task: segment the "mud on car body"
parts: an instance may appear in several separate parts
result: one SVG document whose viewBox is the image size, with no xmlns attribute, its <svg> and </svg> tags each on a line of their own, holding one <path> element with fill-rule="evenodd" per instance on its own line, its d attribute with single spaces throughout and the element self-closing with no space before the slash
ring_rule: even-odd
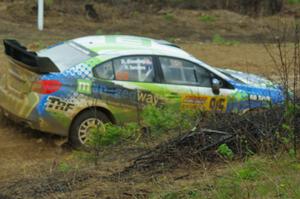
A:
<svg viewBox="0 0 300 199">
<path fill-rule="evenodd" d="M 182 50 L 176 45 L 163 41 L 140 37 L 128 36 L 88 36 L 60 43 L 38 52 L 31 52 L 14 40 L 4 40 L 5 52 L 8 58 L 9 66 L 1 77 L 0 82 L 0 106 L 6 115 L 27 123 L 31 127 L 46 132 L 67 136 L 76 147 L 85 143 L 90 129 L 102 123 L 109 122 L 120 124 L 125 122 L 137 120 L 138 113 L 145 105 L 150 104 L 156 105 L 161 104 L 176 103 L 180 106 L 190 108 L 198 108 L 204 110 L 214 110 L 226 112 L 251 110 L 255 108 L 266 107 L 271 104 L 279 104 L 283 102 L 284 98 L 282 89 L 277 85 L 261 77 L 236 71 L 213 68 Z"/>
</svg>

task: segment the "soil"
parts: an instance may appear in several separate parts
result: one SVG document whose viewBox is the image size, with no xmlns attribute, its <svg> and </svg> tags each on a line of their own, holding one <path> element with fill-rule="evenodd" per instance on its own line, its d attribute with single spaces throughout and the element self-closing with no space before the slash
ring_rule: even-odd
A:
<svg viewBox="0 0 300 199">
<path fill-rule="evenodd" d="M 204 61 L 214 66 L 231 68 L 270 76 L 274 75 L 274 64 L 261 43 L 271 40 L 269 36 L 261 25 L 268 24 L 272 27 L 276 27 L 278 19 L 290 22 L 293 17 L 286 12 L 270 17 L 253 18 L 224 10 L 213 10 L 209 11 L 176 9 L 163 9 L 154 14 L 150 12 L 133 11 L 128 8 L 116 8 L 108 5 L 96 4 L 94 8 L 98 16 L 97 20 L 86 15 L 83 4 L 75 3 L 71 6 L 66 3 L 61 3 L 60 7 L 49 8 L 46 13 L 45 29 L 42 33 L 36 29 L 35 13 L 31 4 L 26 4 L 22 1 L 0 1 L 0 40 L 6 38 L 14 38 L 20 41 L 32 49 L 39 49 L 60 41 L 86 35 L 103 34 L 130 34 L 146 36 L 167 40 L 178 43 L 184 49 Z M 208 165 L 193 165 L 188 168 L 179 168 L 172 171 L 166 171 L 163 176 L 158 174 L 134 174 L 126 178 L 118 178 L 112 175 L 131 164 L 133 159 L 145 151 L 150 146 L 121 146 L 103 151 L 103 158 L 97 167 L 90 165 L 79 166 L 80 172 L 75 171 L 69 172 L 58 172 L 60 163 L 67 162 L 74 163 L 74 152 L 67 145 L 63 144 L 63 138 L 46 134 L 28 129 L 8 121 L 1 116 L 0 126 L 0 194 L 13 198 L 135 198 L 144 198 L 148 196 L 154 191 L 169 183 L 181 185 L 186 184 L 191 184 L 199 178 L 207 177 Z M 214 34 L 219 34 L 227 40 L 239 41 L 232 45 L 219 45 L 211 42 Z M 0 58 L 0 72 L 5 70 L 6 61 L 2 52 Z M 211 22 L 201 21 L 201 16 L 210 15 L 215 19 Z M 215 176 L 222 166 L 215 166 Z M 298 12 L 297 10 L 293 10 L 293 14 Z M 1 51 L 4 46 L 0 46 Z"/>
</svg>

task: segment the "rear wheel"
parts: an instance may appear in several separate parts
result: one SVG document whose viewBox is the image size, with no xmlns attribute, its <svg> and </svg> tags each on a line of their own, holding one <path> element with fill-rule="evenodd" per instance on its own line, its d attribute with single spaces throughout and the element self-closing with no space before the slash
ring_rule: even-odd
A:
<svg viewBox="0 0 300 199">
<path fill-rule="evenodd" d="M 79 148 L 85 145 L 88 139 L 90 131 L 93 129 L 105 124 L 106 123 L 110 122 L 108 118 L 103 112 L 96 110 L 89 110 L 82 113 L 77 117 L 76 118 L 72 124 L 70 131 L 69 139 L 72 146 L 76 148 Z"/>
</svg>

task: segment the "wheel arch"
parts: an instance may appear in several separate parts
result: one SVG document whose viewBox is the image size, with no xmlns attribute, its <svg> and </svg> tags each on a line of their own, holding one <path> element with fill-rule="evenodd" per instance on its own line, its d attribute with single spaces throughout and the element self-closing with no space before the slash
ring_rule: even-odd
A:
<svg viewBox="0 0 300 199">
<path fill-rule="evenodd" d="M 88 107 L 78 112 L 74 117 L 71 122 L 70 127 L 69 125 L 68 136 L 70 133 L 70 131 L 74 122 L 78 117 L 80 115 L 84 113 L 84 112 L 91 111 L 99 111 L 105 114 L 111 123 L 116 124 L 116 120 L 112 113 L 107 109 L 103 107 L 97 106 L 90 106 L 92 107 Z"/>
</svg>

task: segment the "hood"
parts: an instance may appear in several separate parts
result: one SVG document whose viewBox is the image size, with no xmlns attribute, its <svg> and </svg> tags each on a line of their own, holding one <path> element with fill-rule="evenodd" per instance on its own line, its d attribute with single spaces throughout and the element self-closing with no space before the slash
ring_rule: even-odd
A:
<svg viewBox="0 0 300 199">
<path fill-rule="evenodd" d="M 234 70 L 228 69 L 219 69 L 218 67 L 218 70 L 230 78 L 238 83 L 246 84 L 254 87 L 267 88 L 278 88 L 278 85 L 269 80 L 268 79 L 258 75 L 252 74 Z"/>
<path fill-rule="evenodd" d="M 251 74 L 233 70 L 229 69 L 218 69 L 218 70 L 229 78 L 231 79 L 230 83 L 233 84 L 239 94 L 244 95 L 247 102 L 249 96 L 251 100 L 257 101 L 255 102 L 262 101 L 271 101 L 271 102 L 276 104 L 281 103 L 285 100 L 284 95 L 283 88 L 278 84 L 274 83 L 271 81 L 265 78 L 258 75 Z M 260 104 L 256 105 L 260 107 Z"/>
</svg>

